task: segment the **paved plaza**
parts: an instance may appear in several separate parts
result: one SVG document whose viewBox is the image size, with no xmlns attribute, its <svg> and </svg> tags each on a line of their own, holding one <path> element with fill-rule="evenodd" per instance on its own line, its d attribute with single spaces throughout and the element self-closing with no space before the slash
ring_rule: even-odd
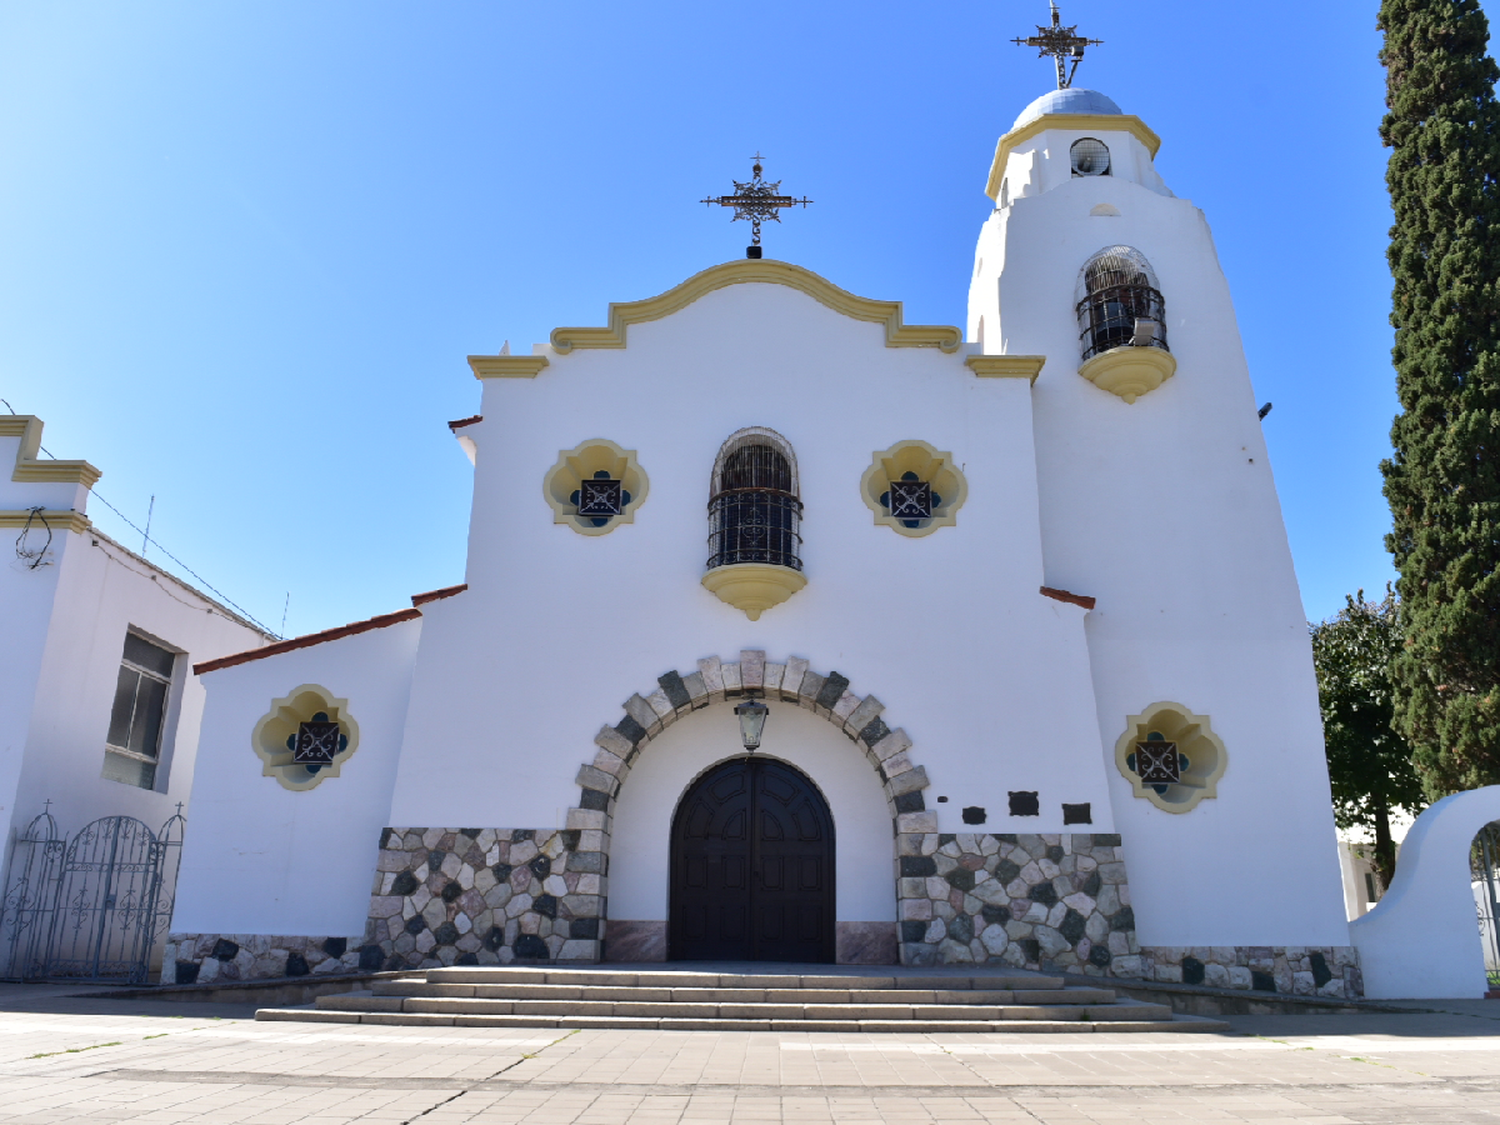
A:
<svg viewBox="0 0 1500 1125">
<path fill-rule="evenodd" d="M 885 1034 L 583 1030 L 574 1032 L 254 1022 L 252 1006 L 79 996 L 79 989 L 0 984 L 0 1122 L 222 1123 L 232 1125 L 333 1125 L 346 1122 L 651 1125 L 734 1122 L 858 1125 L 966 1122 L 1060 1125 L 1177 1122 L 1455 1123 L 1500 1121 L 1500 1001 L 1441 1004 L 1438 1012 L 1228 1017 L 1233 1030 L 1219 1033 Z"/>
</svg>

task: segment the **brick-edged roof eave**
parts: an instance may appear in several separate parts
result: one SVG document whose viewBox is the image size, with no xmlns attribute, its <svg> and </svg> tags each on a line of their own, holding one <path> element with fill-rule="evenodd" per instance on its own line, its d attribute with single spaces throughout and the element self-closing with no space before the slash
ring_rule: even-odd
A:
<svg viewBox="0 0 1500 1125">
<path fill-rule="evenodd" d="M 1039 588 L 1041 594 L 1048 597 L 1065 603 L 1077 605 L 1087 610 L 1094 610 L 1096 603 L 1096 597 L 1077 594 L 1061 589 L 1043 586 Z"/>
<path fill-rule="evenodd" d="M 411 608 L 303 636 L 277 642 L 256 649 L 193 664 L 193 673 L 198 675 L 303 648 L 420 618 L 422 614 L 419 609 Z"/>
<path fill-rule="evenodd" d="M 196 675 L 307 647 L 422 617 L 420 606 L 460 594 L 469 588 L 465 583 L 429 591 L 411 596 L 412 608 L 378 616 L 319 632 L 268 644 L 260 648 L 209 660 L 193 665 L 193 671 Z"/>
</svg>

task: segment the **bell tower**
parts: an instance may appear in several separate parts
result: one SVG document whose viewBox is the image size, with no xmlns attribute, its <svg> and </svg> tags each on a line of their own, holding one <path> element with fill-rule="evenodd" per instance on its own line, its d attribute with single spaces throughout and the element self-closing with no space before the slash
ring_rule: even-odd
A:
<svg viewBox="0 0 1500 1125">
<path fill-rule="evenodd" d="M 968 307 L 968 335 L 986 353 L 1046 357 L 1031 396 L 1046 585 L 1097 599 L 1084 623 L 1115 820 L 1131 851 L 1132 892 L 1143 947 L 1348 944 L 1317 699 L 1301 600 L 1230 292 L 1204 214 L 1170 191 L 1153 163 L 1162 142 L 1147 124 L 1097 91 L 1067 87 L 1032 101 L 999 140 L 985 187 L 995 206 L 979 234 Z M 1142 716 L 1165 705 L 1223 741 L 1215 779 L 1195 793 L 1144 783 L 1130 749 Z M 1270 885 L 1265 870 L 1297 870 L 1296 884 Z M 1255 847 L 1237 852 L 1230 841 L 1254 839 Z"/>
</svg>

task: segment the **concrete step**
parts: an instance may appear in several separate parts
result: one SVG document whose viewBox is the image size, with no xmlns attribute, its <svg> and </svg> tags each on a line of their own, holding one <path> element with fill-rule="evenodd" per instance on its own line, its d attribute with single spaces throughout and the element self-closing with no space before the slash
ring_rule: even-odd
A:
<svg viewBox="0 0 1500 1125">
<path fill-rule="evenodd" d="M 816 1019 L 786 1020 L 766 1018 L 659 1018 L 616 1016 L 546 1016 L 330 1011 L 305 1008 L 267 1009 L 256 1011 L 257 1020 L 327 1022 L 409 1026 L 493 1027 L 558 1030 L 579 1028 L 730 1031 L 920 1033 L 964 1032 L 1088 1033 L 1095 1032 L 1216 1032 L 1230 1029 L 1225 1021 L 1186 1016 L 1156 1019 L 1100 1020 L 1038 1020 Z"/>
<path fill-rule="evenodd" d="M 370 991 L 321 996 L 313 1007 L 262 1009 L 256 1018 L 395 1025 L 536 1028 L 622 1028 L 787 1031 L 1065 1031 L 1221 1030 L 1222 1022 L 1172 1016 L 1169 1006 L 1119 998 L 1111 988 L 1064 986 L 1061 978 L 1023 972 L 907 973 L 701 971 L 697 969 L 555 969 L 542 966 L 428 969 L 374 982 Z"/>
<path fill-rule="evenodd" d="M 498 966 L 491 967 L 439 968 L 425 970 L 421 976 L 430 984 L 494 984 L 563 985 L 595 987 L 678 987 L 779 989 L 796 988 L 874 990 L 893 988 L 927 990 L 1045 990 L 1062 989 L 1063 978 L 1032 973 L 994 973 L 913 975 L 768 973 L 722 973 L 675 970 L 616 971 L 599 969 L 522 969 Z"/>
<path fill-rule="evenodd" d="M 842 1003 L 962 1004 L 973 1005 L 1038 1004 L 1090 1005 L 1111 1003 L 1116 996 L 1111 990 L 1073 987 L 1053 990 L 965 990 L 774 988 L 637 987 L 536 984 L 473 984 L 435 983 L 405 978 L 373 983 L 373 993 L 378 996 L 520 1000 L 645 1002 Z"/>
<path fill-rule="evenodd" d="M 1155 1020 L 1170 1018 L 1170 1009 L 1164 1005 L 1129 1002 L 1068 1005 L 861 1003 L 754 1003 L 710 1001 L 572 1000 L 498 999 L 471 997 L 409 997 L 363 994 L 344 994 L 319 997 L 316 1011 L 483 1016 L 521 1016 L 551 1018 L 598 1017 L 604 1018 L 817 1021 L 929 1021 L 960 1022 L 1002 1021 Z"/>
</svg>

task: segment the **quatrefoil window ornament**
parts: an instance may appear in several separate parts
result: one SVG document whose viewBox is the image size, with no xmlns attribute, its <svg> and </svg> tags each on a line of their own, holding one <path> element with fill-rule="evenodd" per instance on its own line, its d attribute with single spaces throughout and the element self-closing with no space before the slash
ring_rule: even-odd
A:
<svg viewBox="0 0 1500 1125">
<path fill-rule="evenodd" d="M 553 511 L 554 522 L 568 526 L 580 534 L 594 536 L 608 534 L 619 526 L 633 522 L 636 511 L 645 501 L 649 486 L 646 475 L 637 462 L 636 453 L 606 439 L 597 438 L 583 443 L 573 449 L 560 451 L 558 460 L 543 478 L 543 496 Z"/>
<path fill-rule="evenodd" d="M 580 481 L 580 488 L 571 493 L 570 500 L 577 506 L 578 516 L 590 519 L 595 527 L 605 526 L 610 518 L 620 515 L 631 500 L 631 494 L 623 488 L 623 481 L 611 478 L 607 470 L 597 470 L 592 479 Z"/>
<path fill-rule="evenodd" d="M 348 738 L 342 732 L 340 724 L 330 720 L 326 712 L 320 711 L 314 714 L 311 720 L 300 723 L 296 734 L 288 736 L 287 744 L 293 755 L 292 762 L 305 766 L 310 773 L 316 773 L 325 766 L 332 764 L 336 755 L 348 748 Z"/>
<path fill-rule="evenodd" d="M 924 441 L 906 440 L 872 456 L 872 460 L 861 479 L 861 495 L 873 514 L 877 525 L 888 526 L 903 536 L 918 537 L 930 534 L 938 528 L 956 524 L 956 512 L 966 498 L 967 484 L 951 453 L 939 450 Z"/>
<path fill-rule="evenodd" d="M 251 736 L 252 747 L 263 763 L 263 776 L 276 778 L 283 787 L 296 791 L 307 790 L 337 776 L 353 757 L 359 745 L 359 725 L 348 711 L 348 700 L 336 697 L 326 688 L 317 684 L 301 684 L 285 696 L 272 701 L 270 709 L 256 724 Z"/>
<path fill-rule="evenodd" d="M 1129 716 L 1116 745 L 1116 765 L 1136 795 L 1168 813 L 1187 813 L 1202 800 L 1217 796 L 1217 784 L 1226 771 L 1228 760 L 1223 741 L 1212 731 L 1209 716 L 1196 714 L 1179 703 L 1164 701 L 1152 704 L 1140 714 Z"/>
</svg>

